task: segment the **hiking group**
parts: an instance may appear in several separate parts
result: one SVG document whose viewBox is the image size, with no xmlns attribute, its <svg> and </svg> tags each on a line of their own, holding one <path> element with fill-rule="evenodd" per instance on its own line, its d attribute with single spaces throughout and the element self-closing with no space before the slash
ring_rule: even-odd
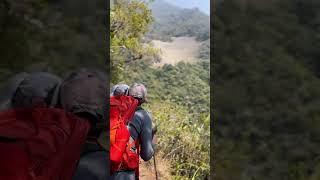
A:
<svg viewBox="0 0 320 180">
<path fill-rule="evenodd" d="M 151 159 L 154 153 L 153 144 L 153 137 L 155 132 L 152 128 L 152 122 L 150 114 L 140 106 L 147 101 L 147 90 L 143 84 L 136 83 L 131 87 L 125 84 L 118 84 L 113 87 L 110 97 L 110 146 L 111 178 L 113 180 L 132 180 L 139 179 L 139 155 L 145 162 Z"/>
<path fill-rule="evenodd" d="M 107 79 L 105 74 L 96 70 L 83 69 L 73 72 L 63 80 L 54 74 L 44 72 L 26 73 L 20 73 L 9 79 L 4 89 L 4 93 L 0 98 L 0 180 L 104 180 L 108 179 L 121 180 L 139 179 L 139 156 L 144 160 L 150 160 L 154 153 L 152 141 L 153 136 L 151 115 L 140 106 L 146 101 L 147 89 L 141 84 L 136 84 L 131 87 L 123 84 L 116 85 L 113 89 L 110 96 L 107 93 Z M 107 144 L 108 131 L 110 127 L 110 148 Z M 108 108 L 108 100 L 110 100 L 110 105 Z M 107 112 L 110 106 L 110 113 Z"/>
</svg>

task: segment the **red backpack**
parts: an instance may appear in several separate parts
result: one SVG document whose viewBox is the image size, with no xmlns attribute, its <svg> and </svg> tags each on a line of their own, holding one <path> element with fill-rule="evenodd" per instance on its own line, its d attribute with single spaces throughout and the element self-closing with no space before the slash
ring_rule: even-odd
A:
<svg viewBox="0 0 320 180">
<path fill-rule="evenodd" d="M 80 156 L 80 152 L 86 138 L 90 126 L 88 121 L 77 117 L 60 109 L 50 108 L 29 108 L 27 109 L 13 109 L 0 112 L 0 144 L 0 179 L 11 180 L 65 180 L 72 179 L 73 174 Z"/>
<path fill-rule="evenodd" d="M 135 170 L 138 174 L 139 160 L 139 145 L 138 141 L 134 141 L 130 136 L 130 133 L 127 127 L 128 124 L 132 119 L 138 104 L 138 101 L 132 97 L 128 96 L 111 96 L 110 99 L 110 149 L 111 173 L 121 170 Z"/>
</svg>

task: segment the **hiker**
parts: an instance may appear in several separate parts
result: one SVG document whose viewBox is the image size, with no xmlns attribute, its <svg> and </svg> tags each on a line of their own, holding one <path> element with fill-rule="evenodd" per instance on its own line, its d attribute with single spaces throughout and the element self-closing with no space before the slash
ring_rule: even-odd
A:
<svg viewBox="0 0 320 180">
<path fill-rule="evenodd" d="M 147 90 L 143 84 L 136 83 L 131 88 L 130 86 L 128 95 L 133 98 L 137 102 L 136 106 L 135 111 L 132 118 L 128 123 L 128 129 L 130 134 L 129 141 L 126 147 L 130 147 L 129 151 L 138 154 L 144 161 L 148 161 L 153 157 L 154 151 L 152 141 L 153 137 L 152 130 L 152 120 L 150 114 L 140 106 L 147 101 Z M 130 162 L 136 166 L 135 170 L 127 167 L 130 165 L 121 165 L 116 171 L 112 173 L 111 178 L 113 180 L 132 180 L 139 179 L 139 158 L 132 158 L 135 162 Z M 112 157 L 112 150 L 109 155 Z"/>
<path fill-rule="evenodd" d="M 109 153 L 107 148 L 99 139 L 104 132 L 105 134 L 109 124 L 106 117 L 107 103 L 107 94 L 105 93 L 107 88 L 107 80 L 105 75 L 100 72 L 88 72 L 84 71 L 77 74 L 71 75 L 71 78 L 66 80 L 61 87 L 61 103 L 63 108 L 69 110 L 78 116 L 89 120 L 91 127 L 87 136 L 85 144 L 81 153 L 81 157 L 72 180 L 106 180 L 110 175 L 108 170 L 109 168 Z M 70 86 L 68 87 L 69 82 L 70 82 Z M 88 87 L 90 88 L 83 88 Z"/>
<path fill-rule="evenodd" d="M 106 82 L 100 73 L 86 70 L 82 70 L 72 74 L 63 82 L 56 76 L 49 73 L 20 73 L 10 80 L 8 84 L 6 95 L 1 98 L 1 107 L 3 110 L 0 114 L 0 157 L 1 161 L 0 166 L 0 179 L 15 180 L 31 180 L 35 179 L 50 180 L 80 179 L 97 180 L 107 179 L 108 175 L 108 152 L 99 144 L 97 139 L 106 128 L 107 124 L 105 114 L 102 110 L 107 110 L 105 89 Z"/>
</svg>

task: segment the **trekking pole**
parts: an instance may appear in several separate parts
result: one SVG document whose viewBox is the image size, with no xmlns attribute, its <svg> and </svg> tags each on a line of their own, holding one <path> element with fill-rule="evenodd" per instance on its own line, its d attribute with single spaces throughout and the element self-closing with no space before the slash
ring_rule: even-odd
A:
<svg viewBox="0 0 320 180">
<path fill-rule="evenodd" d="M 153 157 L 154 161 L 154 165 L 155 169 L 156 180 L 160 180 L 158 178 L 158 173 L 156 163 L 156 158 L 155 153 Z"/>
<path fill-rule="evenodd" d="M 154 149 L 153 161 L 154 159 L 154 166 L 155 170 L 156 180 L 159 180 L 158 175 L 158 173 L 156 163 L 156 152 Z M 152 132 L 153 136 L 153 138 L 157 131 L 157 125 L 152 131 L 154 132 Z"/>
</svg>

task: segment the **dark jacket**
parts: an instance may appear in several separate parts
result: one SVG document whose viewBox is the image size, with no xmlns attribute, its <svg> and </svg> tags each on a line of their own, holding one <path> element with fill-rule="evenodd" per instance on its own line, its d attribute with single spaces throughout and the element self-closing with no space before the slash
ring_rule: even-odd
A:
<svg viewBox="0 0 320 180">
<path fill-rule="evenodd" d="M 73 180 L 107 180 L 109 176 L 108 170 L 109 164 L 109 152 L 100 150 L 92 152 L 82 156 L 80 160 L 77 168 L 74 175 Z"/>
<path fill-rule="evenodd" d="M 145 161 L 149 161 L 152 157 L 154 153 L 154 151 L 152 141 L 152 120 L 150 114 L 142 108 L 138 107 L 132 120 L 129 124 L 129 129 L 131 137 L 135 140 L 139 138 L 140 138 L 140 146 L 141 146 L 140 150 L 140 154 L 141 158 Z"/>
</svg>

